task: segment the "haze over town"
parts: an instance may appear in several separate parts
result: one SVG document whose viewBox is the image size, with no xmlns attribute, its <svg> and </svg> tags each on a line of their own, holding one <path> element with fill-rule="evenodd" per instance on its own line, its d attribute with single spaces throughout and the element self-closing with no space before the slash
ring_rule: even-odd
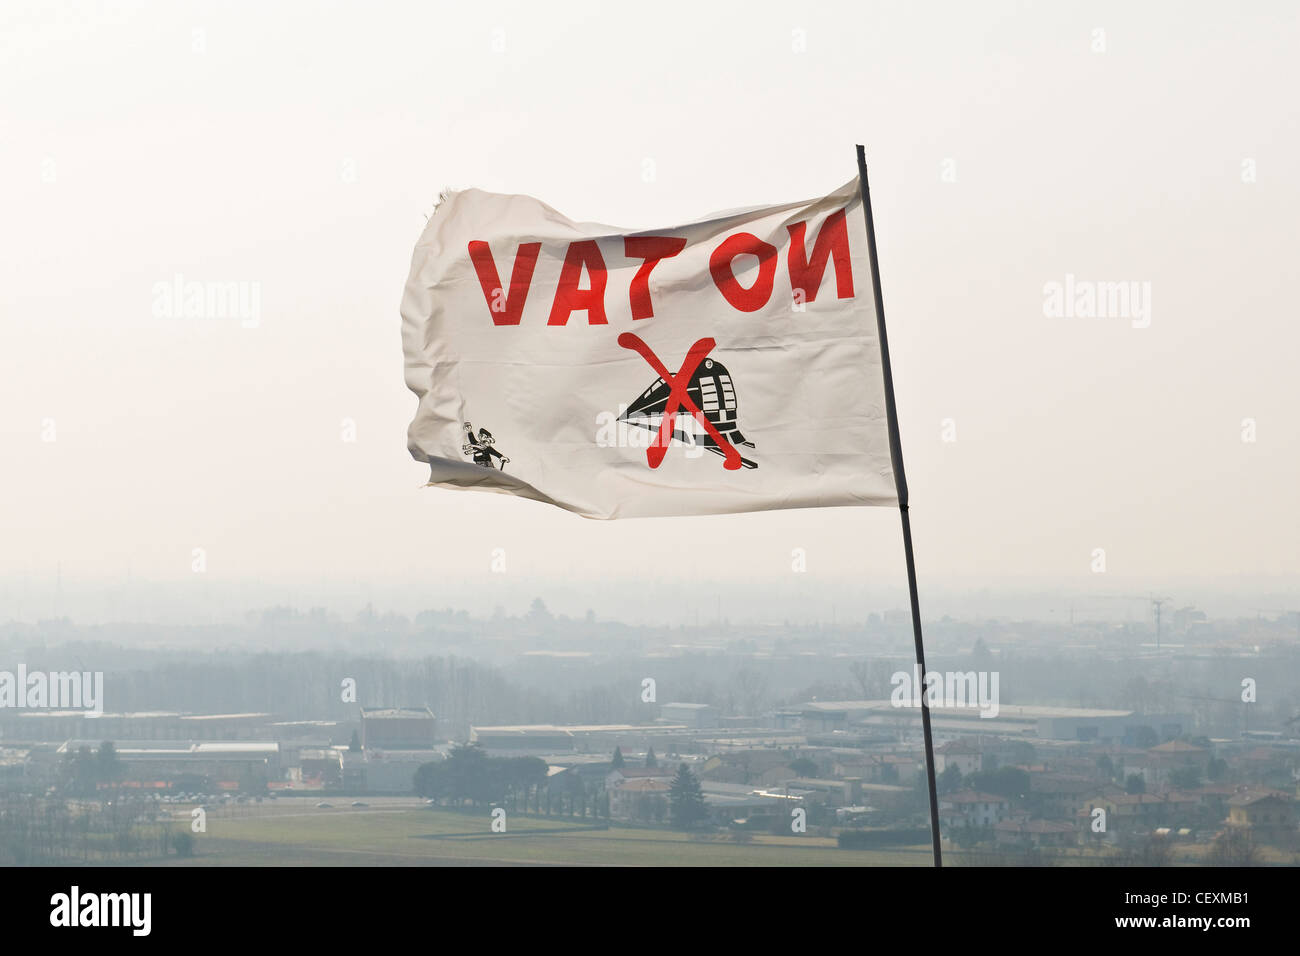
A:
<svg viewBox="0 0 1300 956">
<path fill-rule="evenodd" d="M 398 307 L 414 244 L 443 187 L 533 195 L 575 219 L 664 228 L 721 209 L 824 196 L 857 175 L 853 144 L 866 143 L 929 668 L 945 680 L 933 704 L 941 843 L 955 863 L 981 865 L 1294 865 L 1300 862 L 1300 510 L 1294 314 L 1300 137 L 1289 92 L 1300 87 L 1300 19 L 1288 3 L 1255 3 L 1228 16 L 1211 3 L 922 4 L 601 6 L 377 4 L 351 17 L 293 0 L 278 4 L 6 4 L 0 15 L 0 118 L 0 206 L 0 364 L 0 864 L 284 865 L 535 864 L 929 865 L 931 833 L 919 712 L 904 692 L 915 655 L 897 511 L 861 507 L 599 523 L 515 497 L 422 488 L 427 472 L 406 450 L 415 399 L 404 383 Z"/>
</svg>

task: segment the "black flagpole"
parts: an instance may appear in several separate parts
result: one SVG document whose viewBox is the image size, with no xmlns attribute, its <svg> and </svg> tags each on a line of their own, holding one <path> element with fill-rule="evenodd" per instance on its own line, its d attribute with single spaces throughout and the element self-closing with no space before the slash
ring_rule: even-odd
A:
<svg viewBox="0 0 1300 956">
<path fill-rule="evenodd" d="M 861 192 L 865 216 L 883 375 L 892 468 L 895 477 L 902 527 L 913 627 L 916 662 L 921 683 L 919 690 L 925 753 L 934 864 L 936 868 L 942 867 L 942 860 L 931 721 L 926 692 L 924 651 L 908 504 L 908 490 L 905 476 L 886 331 L 881 283 L 877 257 L 876 242 L 864 147 L 858 144 L 857 151 Z"/>
</svg>

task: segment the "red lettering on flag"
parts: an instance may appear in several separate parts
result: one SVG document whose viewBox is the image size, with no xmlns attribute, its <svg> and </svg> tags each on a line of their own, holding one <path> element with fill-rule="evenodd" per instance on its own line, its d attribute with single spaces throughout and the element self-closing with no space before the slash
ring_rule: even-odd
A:
<svg viewBox="0 0 1300 956">
<path fill-rule="evenodd" d="M 841 209 L 827 217 L 817 234 L 811 258 L 807 258 L 805 243 L 806 222 L 799 222 L 786 226 L 792 242 L 788 256 L 788 267 L 792 290 L 803 290 L 804 302 L 815 302 L 828 261 L 834 264 L 837 299 L 853 298 L 854 293 L 845 210 Z"/>
<path fill-rule="evenodd" d="M 572 311 L 587 310 L 589 325 L 608 324 L 603 301 L 607 278 L 606 267 L 598 246 L 594 240 L 570 242 L 559 278 L 548 325 L 566 325 Z M 590 275 L 592 286 L 588 289 L 578 288 L 584 266 Z"/>
<path fill-rule="evenodd" d="M 763 307 L 769 300 L 773 289 L 778 253 L 776 247 L 747 232 L 742 232 L 729 237 L 716 248 L 710 257 L 710 271 L 716 286 L 731 305 L 740 311 L 753 312 Z M 742 254 L 752 254 L 759 258 L 759 274 L 753 286 L 747 289 L 738 283 L 732 268 L 733 259 Z"/>
<path fill-rule="evenodd" d="M 632 279 L 629 294 L 632 318 L 636 320 L 653 317 L 653 310 L 648 283 L 651 271 L 662 259 L 678 255 L 688 242 L 685 238 L 671 237 L 637 236 L 625 238 L 625 255 L 630 258 L 640 258 L 644 260 Z"/>
<path fill-rule="evenodd" d="M 537 242 L 519 244 L 511 275 L 509 293 L 503 290 L 497 268 L 488 243 L 483 241 L 470 241 L 468 245 L 468 250 L 495 325 L 519 325 L 541 245 Z"/>
</svg>

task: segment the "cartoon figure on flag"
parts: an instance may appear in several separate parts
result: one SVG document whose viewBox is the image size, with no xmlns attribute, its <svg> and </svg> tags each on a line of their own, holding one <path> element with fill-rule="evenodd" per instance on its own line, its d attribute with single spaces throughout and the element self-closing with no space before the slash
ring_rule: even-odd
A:
<svg viewBox="0 0 1300 956">
<path fill-rule="evenodd" d="M 465 442 L 462 446 L 462 452 L 467 456 L 472 456 L 474 463 L 494 470 L 498 467 L 492 459 L 500 459 L 500 469 L 504 471 L 504 465 L 511 460 L 493 447 L 495 439 L 487 429 L 480 428 L 476 439 L 471 422 L 465 422 L 463 426 L 465 434 Z"/>
</svg>

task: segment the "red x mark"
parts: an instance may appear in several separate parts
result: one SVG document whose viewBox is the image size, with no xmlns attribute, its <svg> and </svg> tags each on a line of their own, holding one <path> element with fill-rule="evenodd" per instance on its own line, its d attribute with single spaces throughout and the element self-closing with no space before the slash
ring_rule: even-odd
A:
<svg viewBox="0 0 1300 956">
<path fill-rule="evenodd" d="M 638 352 L 671 389 L 665 405 L 660 429 L 655 439 L 647 449 L 647 458 L 650 468 L 657 468 L 661 464 L 674 431 L 673 426 L 680 407 L 698 421 L 724 454 L 724 469 L 735 470 L 742 468 L 742 456 L 717 430 L 690 398 L 688 391 L 690 381 L 696 370 L 716 344 L 713 338 L 699 339 L 690 349 L 677 375 L 673 376 L 655 354 L 636 334 L 626 332 L 619 335 L 617 341 L 620 346 Z"/>
</svg>

